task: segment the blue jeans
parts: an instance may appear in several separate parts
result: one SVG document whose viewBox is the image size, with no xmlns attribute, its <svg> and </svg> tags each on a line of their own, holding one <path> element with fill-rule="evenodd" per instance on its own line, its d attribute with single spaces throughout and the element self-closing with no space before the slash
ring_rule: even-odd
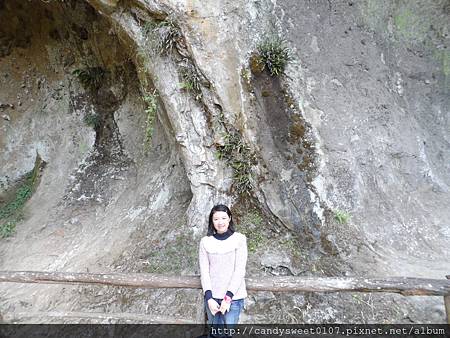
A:
<svg viewBox="0 0 450 338">
<path fill-rule="evenodd" d="M 227 334 L 221 334 L 224 330 L 222 329 L 228 329 L 233 328 L 234 325 L 238 323 L 240 313 L 244 306 L 244 299 L 240 299 L 238 300 L 232 300 L 229 311 L 225 313 L 225 315 L 220 312 L 213 316 L 206 301 L 205 304 L 208 320 L 208 325 L 210 328 L 211 337 L 231 337 Z M 220 305 L 223 300 L 220 299 L 213 299 Z"/>
</svg>

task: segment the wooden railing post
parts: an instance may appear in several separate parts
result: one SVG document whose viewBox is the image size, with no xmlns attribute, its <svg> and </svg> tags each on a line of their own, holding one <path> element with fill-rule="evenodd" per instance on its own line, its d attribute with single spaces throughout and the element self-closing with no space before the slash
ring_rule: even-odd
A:
<svg viewBox="0 0 450 338">
<path fill-rule="evenodd" d="M 446 312 L 447 318 L 447 323 L 450 324 L 450 294 L 448 294 L 444 296 L 444 300 Z M 447 275 L 446 278 L 449 279 L 450 279 L 450 275 Z"/>
</svg>

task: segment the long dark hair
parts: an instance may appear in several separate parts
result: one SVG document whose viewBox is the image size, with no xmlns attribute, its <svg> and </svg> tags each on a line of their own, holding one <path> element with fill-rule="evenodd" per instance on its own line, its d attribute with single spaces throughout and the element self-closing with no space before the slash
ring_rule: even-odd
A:
<svg viewBox="0 0 450 338">
<path fill-rule="evenodd" d="M 232 216 L 230 209 L 226 206 L 222 204 L 219 204 L 214 206 L 211 210 L 209 217 L 209 219 L 207 235 L 208 236 L 214 235 L 216 233 L 216 229 L 214 228 L 213 221 L 213 214 L 218 211 L 226 212 L 229 217 L 230 217 L 230 221 L 228 229 L 233 233 L 235 232 L 234 224 Z"/>
</svg>

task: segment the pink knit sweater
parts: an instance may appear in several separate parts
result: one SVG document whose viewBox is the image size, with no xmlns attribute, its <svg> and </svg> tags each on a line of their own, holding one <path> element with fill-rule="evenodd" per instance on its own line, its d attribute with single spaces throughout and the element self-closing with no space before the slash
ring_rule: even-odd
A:
<svg viewBox="0 0 450 338">
<path fill-rule="evenodd" d="M 234 294 L 233 300 L 245 298 L 247 295 L 245 280 L 244 281 L 247 258 L 247 244 L 245 235 L 235 231 L 230 237 L 224 240 L 219 240 L 211 236 L 206 236 L 201 239 L 199 251 L 199 261 L 201 276 L 201 281 L 203 292 L 211 289 L 213 298 L 217 298 L 222 299 L 228 290 Z"/>
</svg>

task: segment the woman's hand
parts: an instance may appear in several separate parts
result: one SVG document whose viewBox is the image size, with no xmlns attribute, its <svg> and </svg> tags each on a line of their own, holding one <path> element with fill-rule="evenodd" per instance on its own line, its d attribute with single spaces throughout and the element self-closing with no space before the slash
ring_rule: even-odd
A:
<svg viewBox="0 0 450 338">
<path fill-rule="evenodd" d="M 231 300 L 227 301 L 224 298 L 221 303 L 221 305 L 219 311 L 223 314 L 225 315 L 226 312 L 230 310 Z"/>
<path fill-rule="evenodd" d="M 209 309 L 211 312 L 213 316 L 215 316 L 217 312 L 221 311 L 220 310 L 219 305 L 213 298 L 210 298 L 208 301 L 208 305 Z"/>
</svg>

